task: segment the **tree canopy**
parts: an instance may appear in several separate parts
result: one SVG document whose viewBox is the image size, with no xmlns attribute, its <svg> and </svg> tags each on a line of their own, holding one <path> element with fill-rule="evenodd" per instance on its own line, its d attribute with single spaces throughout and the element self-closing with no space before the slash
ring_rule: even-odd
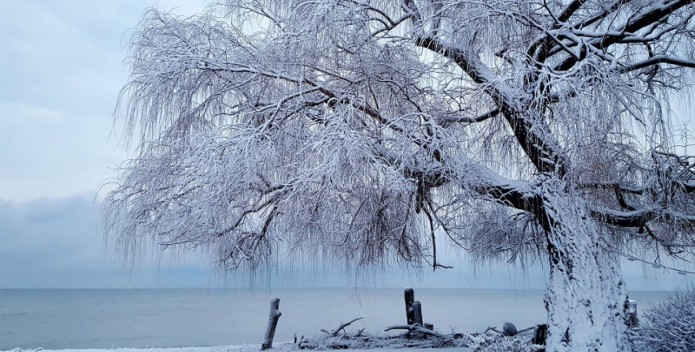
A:
<svg viewBox="0 0 695 352">
<path fill-rule="evenodd" d="M 280 239 L 291 247 L 320 245 L 324 255 L 364 264 L 396 257 L 412 262 L 431 256 L 431 229 L 441 229 L 456 241 L 484 256 L 538 247 L 544 222 L 535 186 L 545 174 L 557 174 L 591 202 L 593 215 L 616 233 L 627 227 L 627 235 L 643 238 L 677 253 L 692 244 L 693 209 L 686 196 L 695 189 L 692 156 L 680 156 L 687 148 L 670 122 L 668 94 L 691 85 L 682 69 L 695 67 L 691 1 L 487 1 L 386 2 L 330 1 L 267 3 L 234 1 L 187 19 L 148 9 L 132 37 L 129 60 L 131 80 L 121 93 L 119 113 L 126 117 L 130 131 L 141 130 L 140 152 L 122 171 L 120 187 L 109 195 L 111 229 L 127 242 L 145 235 L 164 245 L 204 245 L 215 250 L 218 262 L 228 267 L 260 264 Z"/>
<path fill-rule="evenodd" d="M 603 279 L 615 286 L 613 311 L 624 295 L 615 256 L 641 257 L 658 264 L 664 256 L 691 257 L 695 246 L 695 158 L 691 154 L 692 125 L 674 123 L 670 104 L 674 95 L 690 89 L 695 65 L 695 6 L 692 0 L 549 0 L 259 1 L 230 0 L 188 19 L 148 9 L 131 37 L 129 58 L 130 80 L 122 90 L 116 115 L 125 119 L 130 135 L 139 135 L 137 156 L 122 168 L 119 186 L 106 197 L 108 231 L 126 250 L 146 240 L 163 246 L 204 248 L 224 269 L 256 269 L 292 253 L 294 258 L 316 258 L 358 265 L 393 263 L 438 266 L 435 236 L 444 236 L 481 259 L 549 258 L 551 267 L 550 306 L 564 295 L 553 296 L 554 274 L 573 280 L 581 267 L 584 273 L 607 270 Z M 564 316 L 550 314 L 555 344 L 561 342 Z"/>
</svg>

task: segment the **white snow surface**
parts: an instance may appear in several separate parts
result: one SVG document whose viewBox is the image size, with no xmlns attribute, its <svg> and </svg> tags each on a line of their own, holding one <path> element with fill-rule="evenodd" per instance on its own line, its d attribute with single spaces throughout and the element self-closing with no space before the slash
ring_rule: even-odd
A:
<svg viewBox="0 0 695 352">
<path fill-rule="evenodd" d="M 257 352 L 261 350 L 260 344 L 248 344 L 246 345 L 216 346 L 212 347 L 188 347 L 166 348 L 126 348 L 104 349 L 73 349 L 51 350 L 45 350 L 40 348 L 23 350 L 18 348 L 1 352 L 50 352 L 54 351 L 67 352 L 162 352 Z M 388 348 L 357 350 L 352 351 L 370 352 L 371 351 L 388 352 L 404 351 L 411 352 L 450 352 L 457 351 L 461 352 L 472 351 L 472 349 L 458 347 L 456 348 L 439 348 L 435 349 L 429 348 Z M 282 342 L 273 345 L 273 348 L 266 350 L 272 352 L 300 351 L 293 342 Z"/>
</svg>

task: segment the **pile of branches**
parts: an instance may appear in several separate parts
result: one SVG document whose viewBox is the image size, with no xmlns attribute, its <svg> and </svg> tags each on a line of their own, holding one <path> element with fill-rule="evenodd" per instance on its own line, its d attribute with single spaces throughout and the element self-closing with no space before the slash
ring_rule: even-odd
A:
<svg viewBox="0 0 695 352">
<path fill-rule="evenodd" d="M 392 349 L 409 348 L 470 348 L 474 351 L 487 351 L 491 352 L 498 351 L 535 351 L 541 347 L 530 344 L 532 331 L 527 329 L 514 336 L 505 336 L 494 329 L 489 329 L 483 333 L 455 333 L 443 334 L 423 327 L 417 324 L 411 325 L 397 325 L 386 328 L 384 332 L 402 330 L 401 334 L 393 335 L 384 333 L 380 334 L 365 332 L 365 328 L 349 332 L 345 327 L 362 318 L 358 318 L 346 323 L 342 323 L 332 331 L 322 330 L 323 334 L 312 338 L 302 337 L 294 341 L 298 349 L 323 350 L 346 349 L 371 349 L 388 348 Z"/>
</svg>

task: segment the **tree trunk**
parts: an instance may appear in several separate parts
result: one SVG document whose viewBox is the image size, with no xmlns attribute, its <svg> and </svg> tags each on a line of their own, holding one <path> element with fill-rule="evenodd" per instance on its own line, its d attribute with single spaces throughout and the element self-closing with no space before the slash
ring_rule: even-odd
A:
<svg viewBox="0 0 695 352">
<path fill-rule="evenodd" d="M 547 233 L 548 248 L 550 256 L 550 272 L 545 302 L 548 315 L 548 326 L 547 351 L 626 351 L 630 349 L 627 339 L 623 307 L 627 296 L 620 270 L 619 259 L 605 248 L 605 244 L 610 238 L 603 239 L 582 198 L 568 196 L 556 186 L 553 190 L 546 189 L 544 193 L 544 209 L 550 224 L 550 229 Z"/>
</svg>

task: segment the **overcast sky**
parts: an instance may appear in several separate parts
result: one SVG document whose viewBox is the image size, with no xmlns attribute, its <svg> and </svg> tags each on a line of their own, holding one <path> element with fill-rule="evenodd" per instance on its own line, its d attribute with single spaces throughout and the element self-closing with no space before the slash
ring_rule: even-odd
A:
<svg viewBox="0 0 695 352">
<path fill-rule="evenodd" d="M 249 280 L 242 277 L 226 277 L 214 271 L 202 256 L 192 255 L 174 260 L 148 252 L 135 266 L 123 265 L 118 254 L 104 243 L 99 226 L 100 198 L 116 176 L 115 168 L 127 158 L 128 152 L 118 141 L 121 131 L 111 118 L 119 89 L 126 81 L 126 69 L 123 64 L 130 28 L 136 25 L 144 9 L 149 6 L 186 15 L 200 11 L 207 2 L 200 0 L 42 0 L 0 0 L 0 170 L 0 288 L 25 287 L 207 287 L 248 284 Z M 396 270 L 372 275 L 367 279 L 357 281 L 352 277 L 330 269 L 319 272 L 298 268 L 273 273 L 270 278 L 260 274 L 255 284 L 270 284 L 277 287 L 294 285 L 341 286 L 360 284 L 382 286 L 493 288 L 543 288 L 544 270 L 536 267 L 525 269 L 502 265 L 474 266 L 454 253 L 447 256 L 456 269 L 418 275 Z M 668 289 L 687 286 L 693 279 L 632 264 L 625 269 L 626 280 L 633 289 Z"/>
</svg>

